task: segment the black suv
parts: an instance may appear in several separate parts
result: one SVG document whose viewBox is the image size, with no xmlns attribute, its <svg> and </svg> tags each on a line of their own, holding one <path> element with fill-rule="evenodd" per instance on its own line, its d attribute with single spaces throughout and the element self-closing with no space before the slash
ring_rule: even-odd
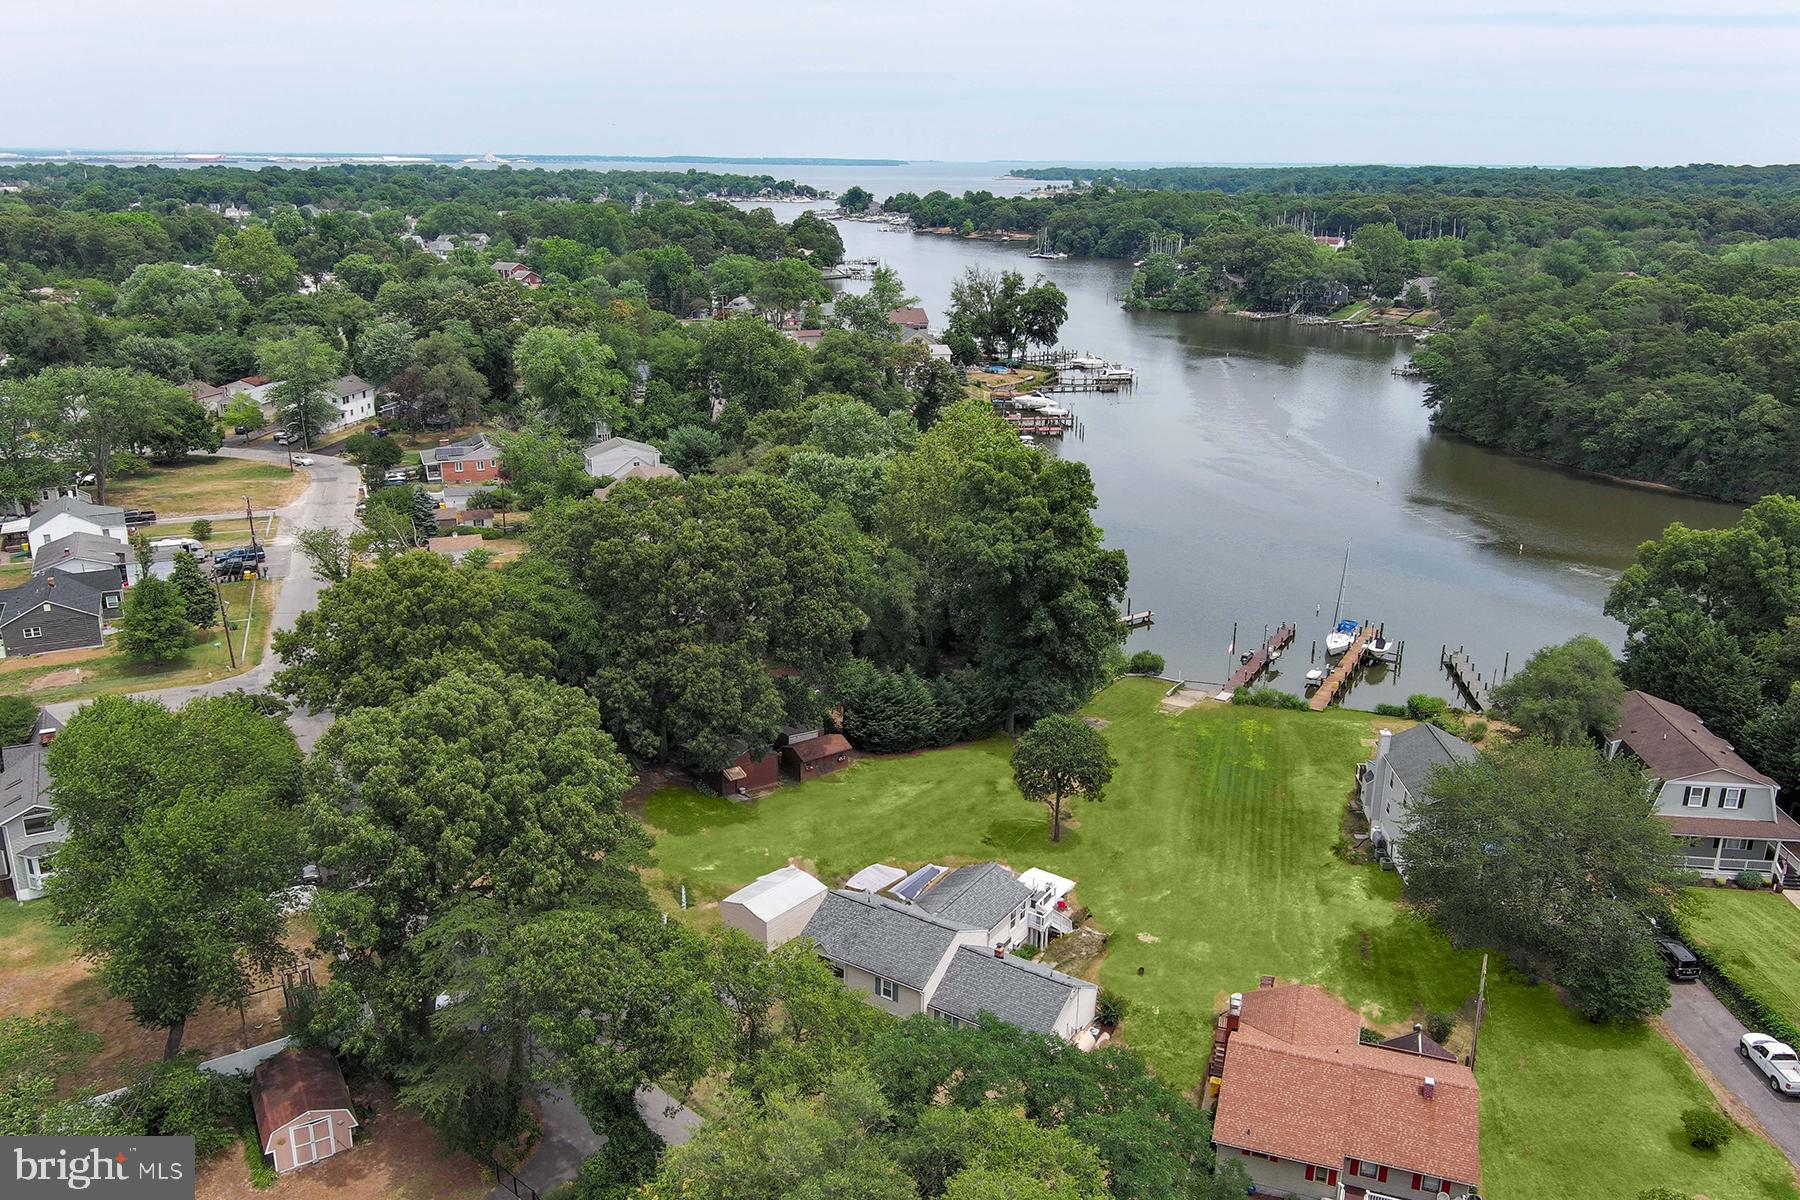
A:
<svg viewBox="0 0 1800 1200">
<path fill-rule="evenodd" d="M 1669 978 L 1676 981 L 1697 980 L 1700 976 L 1700 967 L 1697 957 L 1681 942 L 1667 938 L 1659 938 L 1656 942 L 1658 952 L 1666 964 Z"/>
</svg>

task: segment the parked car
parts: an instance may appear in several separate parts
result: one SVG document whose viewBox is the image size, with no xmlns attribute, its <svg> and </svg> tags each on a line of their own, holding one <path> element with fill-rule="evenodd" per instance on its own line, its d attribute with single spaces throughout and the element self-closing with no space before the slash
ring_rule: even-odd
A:
<svg viewBox="0 0 1800 1200">
<path fill-rule="evenodd" d="M 296 465 L 309 467 L 314 465 L 314 457 L 303 454 L 294 456 L 292 460 Z"/>
<path fill-rule="evenodd" d="M 190 537 L 168 537 L 153 540 L 150 544 L 153 549 L 167 549 L 186 550 L 197 556 L 203 556 L 206 552 L 203 544 L 199 541 Z"/>
<path fill-rule="evenodd" d="M 155 510 L 128 510 L 124 511 L 124 520 L 127 526 L 154 524 L 157 520 L 157 514 Z"/>
<path fill-rule="evenodd" d="M 266 551 L 261 545 L 250 547 L 236 547 L 219 552 L 216 560 L 222 563 L 237 561 L 260 563 L 266 559 Z"/>
<path fill-rule="evenodd" d="M 385 438 L 391 436 L 391 431 L 381 425 L 376 425 L 369 428 L 368 431 L 372 436 Z"/>
<path fill-rule="evenodd" d="M 404 483 L 410 481 L 411 475 L 407 469 L 397 468 L 387 471 L 383 477 L 385 483 Z"/>
<path fill-rule="evenodd" d="M 300 440 L 292 434 L 285 431 L 281 431 L 276 433 L 273 437 L 273 443 L 277 445 L 286 445 Z"/>
<path fill-rule="evenodd" d="M 1752 1032 L 1742 1035 L 1737 1048 L 1739 1054 L 1748 1060 L 1763 1073 L 1772 1091 L 1786 1095 L 1800 1094 L 1800 1058 L 1790 1046 L 1767 1035 Z"/>
<path fill-rule="evenodd" d="M 249 427 L 241 425 L 236 425 L 234 428 L 234 436 L 242 436 L 247 434 L 250 432 Z"/>
<path fill-rule="evenodd" d="M 1678 981 L 1697 980 L 1700 976 L 1700 966 L 1697 958 L 1682 942 L 1669 938 L 1658 938 L 1655 943 L 1659 956 L 1663 959 L 1670 979 Z"/>
</svg>

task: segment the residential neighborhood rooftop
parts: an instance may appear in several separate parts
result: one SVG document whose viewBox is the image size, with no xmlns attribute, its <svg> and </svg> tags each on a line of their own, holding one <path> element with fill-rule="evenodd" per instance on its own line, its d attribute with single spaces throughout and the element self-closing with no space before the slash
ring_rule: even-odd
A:
<svg viewBox="0 0 1800 1200">
<path fill-rule="evenodd" d="M 954 869 L 937 878 L 915 901 L 918 907 L 965 926 L 990 929 L 1002 921 L 1030 897 L 1032 891 L 999 863 L 992 861 Z"/>
<path fill-rule="evenodd" d="M 750 912 L 761 919 L 770 920 L 791 909 L 805 899 L 827 889 L 817 879 L 796 867 L 789 865 L 768 873 L 728 896 L 725 901 L 741 904 Z"/>
<path fill-rule="evenodd" d="M 922 991 L 964 927 L 914 907 L 869 893 L 831 890 L 804 929 L 824 956 Z"/>
<path fill-rule="evenodd" d="M 1385 760 L 1413 796 L 1424 795 L 1427 780 L 1435 767 L 1474 760 L 1479 752 L 1474 745 L 1431 724 L 1419 724 L 1392 736 Z"/>
<path fill-rule="evenodd" d="M 1011 955 L 997 956 L 989 949 L 965 946 L 955 954 L 929 1005 L 934 1010 L 972 1023 L 984 1011 L 1005 1022 L 1033 1032 L 1052 1034 L 1073 990 L 1096 989 L 1096 985 L 1037 963 Z"/>
<path fill-rule="evenodd" d="M 1684 778 L 1721 770 L 1759 784 L 1776 787 L 1776 782 L 1747 763 L 1725 739 L 1708 729 L 1697 715 L 1683 707 L 1640 690 L 1629 691 L 1621 707 L 1620 723 L 1613 737 L 1632 751 L 1657 777 L 1667 780 Z"/>
<path fill-rule="evenodd" d="M 45 503 L 31 516 L 29 528 L 36 530 L 56 516 L 67 515 L 86 520 L 96 524 L 122 524 L 124 520 L 124 508 L 100 505 L 69 496 L 63 496 Z"/>
</svg>

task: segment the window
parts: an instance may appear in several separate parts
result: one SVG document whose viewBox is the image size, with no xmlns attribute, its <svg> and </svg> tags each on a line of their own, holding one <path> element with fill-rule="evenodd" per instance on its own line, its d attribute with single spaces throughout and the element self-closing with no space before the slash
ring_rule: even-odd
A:
<svg viewBox="0 0 1800 1200">
<path fill-rule="evenodd" d="M 1752 849 L 1754 844 L 1752 839 L 1728 839 L 1725 844 L 1725 848 L 1729 850 L 1740 851 L 1748 851 Z"/>
<path fill-rule="evenodd" d="M 117 609 L 120 604 L 120 599 L 117 594 L 109 593 L 103 597 L 104 608 L 109 609 Z"/>
<path fill-rule="evenodd" d="M 1444 1185 L 1442 1180 L 1432 1177 L 1426 1176 L 1423 1180 L 1423 1188 L 1420 1189 L 1432 1194 L 1447 1190 Z"/>
<path fill-rule="evenodd" d="M 43 627 L 32 627 L 28 626 L 23 628 L 21 632 L 21 637 L 27 640 L 41 638 L 43 634 Z"/>
<path fill-rule="evenodd" d="M 1742 787 L 1726 787 L 1721 789 L 1720 809 L 1741 809 L 1744 804 L 1746 789 Z"/>
<path fill-rule="evenodd" d="M 899 989 L 897 984 L 892 981 L 878 977 L 876 981 L 876 992 L 882 999 L 892 1002 L 898 1000 Z"/>
<path fill-rule="evenodd" d="M 1707 807 L 1710 795 L 1710 788 L 1696 785 L 1685 785 L 1683 795 L 1682 806 L 1703 808 Z"/>
<path fill-rule="evenodd" d="M 455 473 L 463 473 L 466 465 L 461 461 L 457 461 L 455 465 Z"/>
<path fill-rule="evenodd" d="M 55 818 L 51 810 L 44 808 L 37 808 L 26 813 L 23 820 L 23 830 L 26 835 L 33 836 L 51 832 L 55 826 Z"/>
<path fill-rule="evenodd" d="M 19 862 L 25 887 L 31 890 L 41 889 L 48 874 L 45 863 L 40 857 L 21 856 Z"/>
<path fill-rule="evenodd" d="M 1376 1164 L 1368 1162 L 1357 1162 L 1355 1166 L 1356 1174 L 1363 1178 L 1376 1178 L 1380 1169 Z"/>
</svg>

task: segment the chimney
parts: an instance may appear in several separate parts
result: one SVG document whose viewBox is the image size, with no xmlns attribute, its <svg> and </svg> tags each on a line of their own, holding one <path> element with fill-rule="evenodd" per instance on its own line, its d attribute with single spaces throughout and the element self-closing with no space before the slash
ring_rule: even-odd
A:
<svg viewBox="0 0 1800 1200">
<path fill-rule="evenodd" d="M 1388 729 L 1384 728 L 1379 731 L 1377 754 L 1377 760 L 1384 759 L 1389 751 L 1393 733 Z"/>
<path fill-rule="evenodd" d="M 55 571 L 46 572 L 46 586 L 53 589 L 56 581 L 56 575 Z"/>
<path fill-rule="evenodd" d="M 1428 1100 L 1433 1098 L 1435 1091 L 1435 1078 L 1430 1076 L 1426 1076 L 1419 1090 L 1421 1096 Z"/>
<path fill-rule="evenodd" d="M 1228 1031 L 1235 1031 L 1241 1025 L 1241 1010 L 1243 999 L 1242 993 L 1233 993 L 1230 998 L 1227 1015 L 1226 1027 Z"/>
<path fill-rule="evenodd" d="M 1003 944 L 996 944 L 994 947 L 994 958 L 1003 960 L 1005 957 L 1005 949 Z"/>
</svg>

